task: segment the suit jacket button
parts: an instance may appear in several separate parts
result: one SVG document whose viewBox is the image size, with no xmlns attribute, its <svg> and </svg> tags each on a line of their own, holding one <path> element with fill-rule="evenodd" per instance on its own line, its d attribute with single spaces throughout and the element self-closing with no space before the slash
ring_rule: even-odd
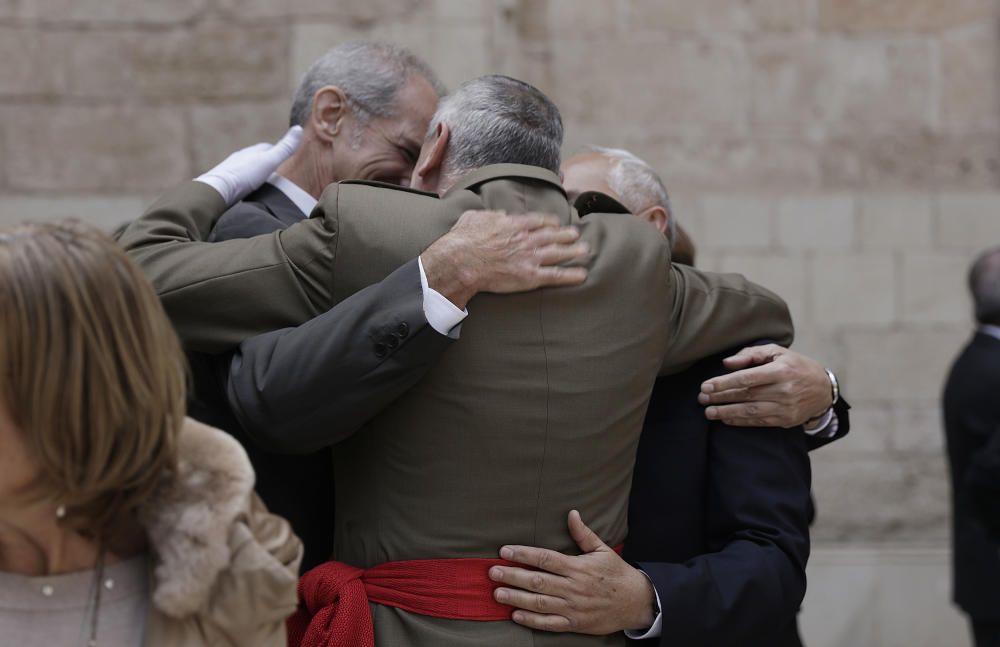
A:
<svg viewBox="0 0 1000 647">
<path fill-rule="evenodd" d="M 404 338 L 408 335 L 409 331 L 409 327 L 407 322 L 401 322 L 397 328 L 397 332 L 400 338 Z"/>
<path fill-rule="evenodd" d="M 385 340 L 385 345 L 390 349 L 396 349 L 399 345 L 399 338 L 392 335 L 388 335 Z"/>
<path fill-rule="evenodd" d="M 384 344 L 380 343 L 376 343 L 374 346 L 374 352 L 377 358 L 383 358 L 386 354 L 386 348 Z"/>
</svg>

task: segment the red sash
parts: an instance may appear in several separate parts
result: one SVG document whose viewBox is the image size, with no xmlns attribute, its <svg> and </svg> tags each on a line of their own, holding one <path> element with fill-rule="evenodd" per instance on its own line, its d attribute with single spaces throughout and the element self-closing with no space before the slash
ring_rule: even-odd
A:
<svg viewBox="0 0 1000 647">
<path fill-rule="evenodd" d="M 483 558 L 449 559 L 394 561 L 363 570 L 340 562 L 326 562 L 304 574 L 298 584 L 299 608 L 287 623 L 289 647 L 374 647 L 374 633 L 369 602 L 385 605 L 426 616 L 458 620 L 487 621 L 509 620 L 514 607 L 496 602 L 492 595 L 499 585 L 488 578 L 488 571 L 494 565 L 526 567 L 506 560 Z"/>
</svg>

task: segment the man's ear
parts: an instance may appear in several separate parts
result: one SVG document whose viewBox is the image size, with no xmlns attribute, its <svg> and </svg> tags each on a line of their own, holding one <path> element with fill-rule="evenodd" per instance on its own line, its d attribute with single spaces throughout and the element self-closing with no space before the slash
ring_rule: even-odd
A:
<svg viewBox="0 0 1000 647">
<path fill-rule="evenodd" d="M 667 231 L 670 217 L 666 210 L 661 206 L 653 206 L 636 215 L 641 218 L 652 224 L 664 235 Z"/>
<path fill-rule="evenodd" d="M 440 173 L 450 137 L 450 130 L 447 124 L 443 122 L 438 122 L 432 141 L 424 143 L 424 147 L 429 147 L 427 153 L 421 157 L 415 170 L 417 175 L 426 181 L 435 175 Z"/>
<path fill-rule="evenodd" d="M 313 98 L 312 111 L 310 115 L 310 122 L 313 127 L 318 139 L 326 143 L 332 143 L 343 127 L 344 120 L 350 112 L 350 108 L 346 96 L 341 89 L 335 86 L 325 86 L 316 92 Z"/>
</svg>

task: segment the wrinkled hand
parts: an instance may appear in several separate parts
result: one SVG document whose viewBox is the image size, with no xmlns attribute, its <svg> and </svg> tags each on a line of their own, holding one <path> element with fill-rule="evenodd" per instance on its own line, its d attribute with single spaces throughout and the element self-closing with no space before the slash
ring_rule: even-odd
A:
<svg viewBox="0 0 1000 647">
<path fill-rule="evenodd" d="M 595 635 L 605 635 L 627 630 L 649 628 L 655 619 L 653 612 L 655 593 L 651 583 L 644 574 L 627 563 L 584 524 L 576 510 L 569 513 L 569 531 L 584 554 L 577 556 L 569 556 L 551 550 L 521 546 L 503 546 L 500 551 L 501 558 L 534 567 L 541 570 L 531 570 L 515 567 L 493 566 L 489 573 L 491 579 L 504 585 L 494 591 L 496 601 L 519 608 L 511 615 L 514 622 L 535 629 L 556 632 L 571 632 Z"/>
<path fill-rule="evenodd" d="M 702 384 L 699 402 L 707 406 L 706 417 L 712 420 L 720 420 L 728 425 L 761 427 L 768 426 L 790 428 L 804 424 L 807 420 L 823 414 L 832 404 L 831 384 L 823 366 L 808 357 L 774 344 L 745 348 L 735 355 L 723 360 L 728 369 L 743 369 L 730 374 L 711 379 Z"/>
<path fill-rule="evenodd" d="M 421 254 L 421 259 L 430 287 L 444 295 L 462 310 L 477 292 L 509 293 L 526 291 L 542 287 L 578 285 L 586 279 L 587 271 L 584 267 L 570 267 L 563 264 L 585 262 L 590 247 L 579 240 L 579 230 L 571 226 L 561 226 L 558 217 L 547 214 L 508 215 L 505 211 L 479 211 L 464 212 L 453 228 Z"/>
<path fill-rule="evenodd" d="M 261 143 L 236 151 L 211 170 L 195 179 L 207 184 L 221 194 L 227 206 L 231 206 L 262 185 L 281 164 L 297 150 L 302 138 L 302 127 L 293 125 L 276 144 Z"/>
</svg>

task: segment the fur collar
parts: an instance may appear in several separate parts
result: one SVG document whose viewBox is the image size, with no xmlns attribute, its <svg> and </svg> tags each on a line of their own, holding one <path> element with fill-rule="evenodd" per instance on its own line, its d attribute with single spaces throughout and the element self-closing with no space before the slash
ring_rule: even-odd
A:
<svg viewBox="0 0 1000 647">
<path fill-rule="evenodd" d="M 230 435 L 187 418 L 178 439 L 179 466 L 175 478 L 167 480 L 141 509 L 140 519 L 146 531 L 155 561 L 152 603 L 166 615 L 177 618 L 184 617 L 203 607 L 219 574 L 231 561 L 229 535 L 236 518 L 248 511 L 254 480 L 254 473 L 244 449 Z"/>
</svg>

